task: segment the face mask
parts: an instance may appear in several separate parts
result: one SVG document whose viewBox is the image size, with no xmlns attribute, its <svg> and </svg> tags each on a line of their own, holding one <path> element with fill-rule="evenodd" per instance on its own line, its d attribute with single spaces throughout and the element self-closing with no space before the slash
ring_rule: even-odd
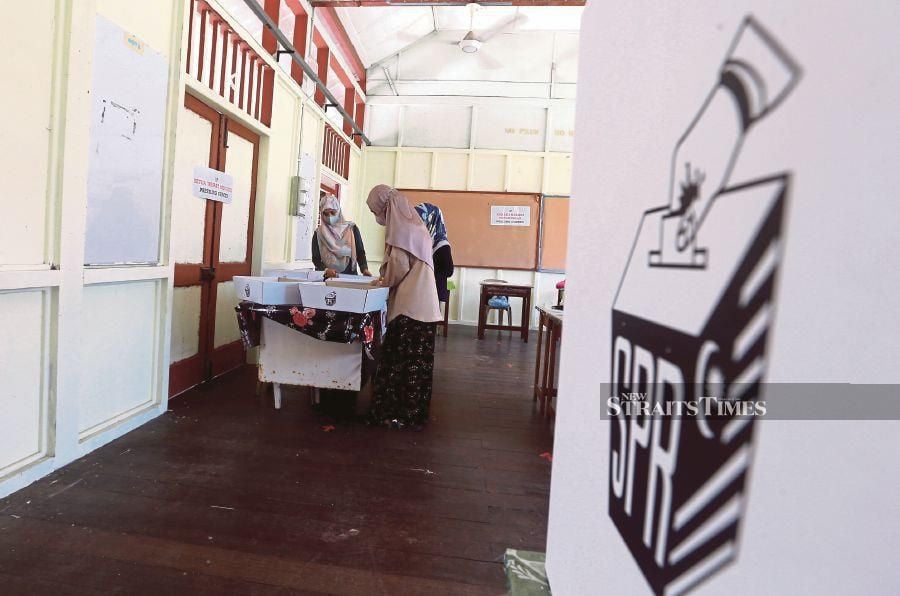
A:
<svg viewBox="0 0 900 596">
<path fill-rule="evenodd" d="M 339 219 L 339 215 L 335 214 L 335 215 L 325 217 L 327 223 L 331 225 L 338 223 Z"/>
</svg>

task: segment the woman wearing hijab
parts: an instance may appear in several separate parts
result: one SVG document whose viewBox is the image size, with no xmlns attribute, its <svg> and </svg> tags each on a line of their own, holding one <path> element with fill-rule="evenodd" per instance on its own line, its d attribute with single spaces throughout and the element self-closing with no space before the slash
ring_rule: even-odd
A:
<svg viewBox="0 0 900 596">
<path fill-rule="evenodd" d="M 454 269 L 450 245 L 447 234 L 442 212 L 438 206 L 428 203 L 422 203 L 416 206 L 416 210 L 423 221 L 432 239 L 432 253 L 437 294 L 440 302 L 449 302 L 449 291 L 447 287 L 447 279 L 453 275 Z"/>
<path fill-rule="evenodd" d="M 319 202 L 320 223 L 312 238 L 312 259 L 316 270 L 324 270 L 326 278 L 336 277 L 340 274 L 358 274 L 358 266 L 366 276 L 370 275 L 368 268 L 363 242 L 358 227 L 352 222 L 344 219 L 338 199 L 331 194 L 323 194 Z"/>
<path fill-rule="evenodd" d="M 434 280 L 431 238 L 422 220 L 405 196 L 389 186 L 379 184 L 370 193 L 366 202 L 377 222 L 386 227 L 384 256 L 379 283 L 390 288 L 388 303 L 388 326 L 374 380 L 374 393 L 369 418 L 371 424 L 396 428 L 409 427 L 419 429 L 427 422 L 431 396 L 436 322 L 442 320 Z"/>
</svg>

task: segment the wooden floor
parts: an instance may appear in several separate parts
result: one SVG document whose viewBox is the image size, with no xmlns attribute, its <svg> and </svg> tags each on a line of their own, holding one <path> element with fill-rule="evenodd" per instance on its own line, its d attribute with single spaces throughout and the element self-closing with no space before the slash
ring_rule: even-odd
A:
<svg viewBox="0 0 900 596">
<path fill-rule="evenodd" d="M 490 331 L 484 341 L 475 340 L 475 328 L 458 326 L 438 341 L 431 423 L 423 432 L 372 429 L 353 423 L 338 424 L 332 432 L 322 430 L 326 421 L 312 413 L 304 390 L 286 392 L 283 410 L 274 411 L 270 398 L 255 396 L 255 370 L 247 367 L 172 401 L 169 413 L 0 502 L 0 591 L 4 594 L 73 594 L 119 592 L 135 594 L 501 594 L 506 590 L 501 560 L 506 547 L 544 551 L 551 465 L 538 454 L 552 450 L 552 431 L 534 410 L 531 399 L 535 345 Z"/>
</svg>

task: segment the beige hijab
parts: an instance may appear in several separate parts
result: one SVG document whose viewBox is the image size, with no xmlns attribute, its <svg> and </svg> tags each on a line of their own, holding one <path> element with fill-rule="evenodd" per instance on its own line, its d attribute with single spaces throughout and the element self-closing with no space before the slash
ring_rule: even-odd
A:
<svg viewBox="0 0 900 596">
<path fill-rule="evenodd" d="M 346 270 L 351 263 L 356 267 L 356 250 L 353 232 L 353 222 L 345 220 L 338 199 L 332 195 L 324 195 L 320 200 L 319 209 L 321 220 L 316 233 L 321 259 L 326 267 L 334 269 L 340 273 Z M 322 212 L 328 209 L 333 209 L 337 211 L 338 221 L 333 224 L 328 223 Z"/>
<path fill-rule="evenodd" d="M 405 250 L 426 264 L 433 269 L 432 248 L 432 239 L 422 220 L 407 198 L 395 189 L 386 185 L 378 185 L 370 191 L 367 201 L 367 205 L 375 216 L 376 222 L 386 227 L 386 244 Z"/>
</svg>

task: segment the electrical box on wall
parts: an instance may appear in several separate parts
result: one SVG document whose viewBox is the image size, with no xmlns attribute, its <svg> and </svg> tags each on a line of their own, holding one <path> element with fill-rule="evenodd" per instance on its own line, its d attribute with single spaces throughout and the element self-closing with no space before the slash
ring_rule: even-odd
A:
<svg viewBox="0 0 900 596">
<path fill-rule="evenodd" d="M 298 170 L 297 175 L 292 177 L 290 189 L 290 216 L 297 218 L 293 220 L 293 233 L 294 239 L 293 246 L 294 260 L 308 260 L 311 256 L 311 240 L 313 232 L 317 224 L 318 195 L 318 163 L 313 155 L 306 153 L 302 153 L 298 161 Z"/>
<path fill-rule="evenodd" d="M 307 209 L 312 181 L 303 178 L 299 176 L 293 176 L 291 179 L 290 192 L 290 216 L 307 217 Z"/>
<path fill-rule="evenodd" d="M 310 200 L 315 200 L 315 194 L 313 190 L 315 186 L 316 166 L 316 161 L 312 155 L 305 153 L 300 156 L 299 163 L 299 174 L 291 178 L 290 197 L 290 216 L 308 217 L 308 207 Z"/>
</svg>

